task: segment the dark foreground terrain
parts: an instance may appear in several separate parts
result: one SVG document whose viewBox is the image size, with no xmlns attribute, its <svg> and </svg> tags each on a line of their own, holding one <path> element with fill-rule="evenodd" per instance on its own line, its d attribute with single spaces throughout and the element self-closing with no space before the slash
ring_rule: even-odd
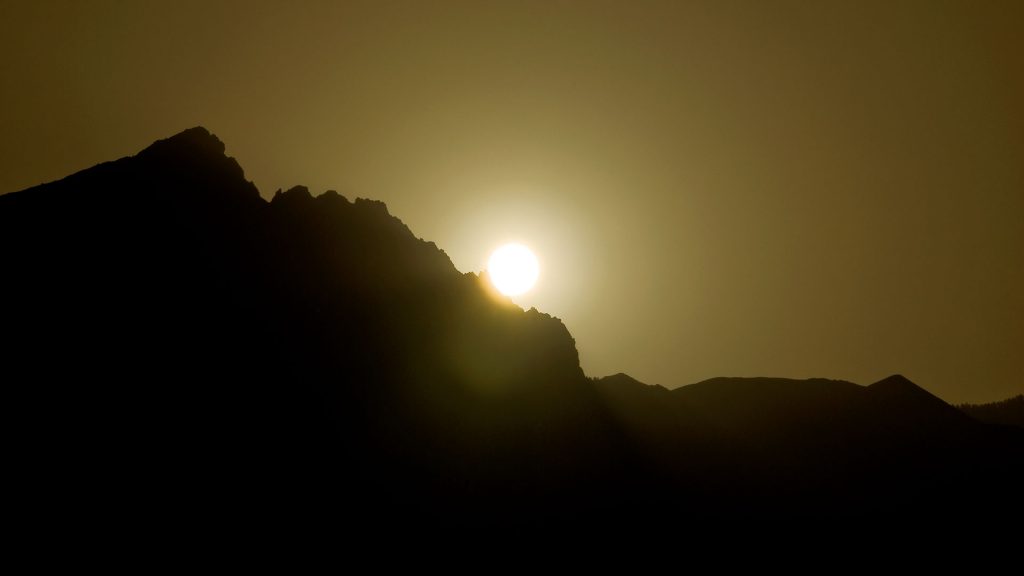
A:
<svg viewBox="0 0 1024 576">
<path fill-rule="evenodd" d="M 264 201 L 216 137 L 196 127 L 138 153 L 29 190 L 0 196 L 0 220 L 3 377 L 14 432 L 9 472 L 22 491 L 59 512 L 94 509 L 140 516 L 263 518 L 303 516 L 382 521 L 570 521 L 649 520 L 698 515 L 1012 516 L 1020 512 L 1020 488 L 1024 483 L 1024 429 L 980 422 L 898 375 L 865 387 L 842 381 L 720 378 L 672 390 L 640 383 L 622 374 L 599 379 L 584 377 L 572 337 L 559 319 L 497 299 L 477 275 L 459 273 L 441 249 L 418 238 L 380 202 L 346 199 L 331 191 L 316 197 L 300 186 Z"/>
</svg>

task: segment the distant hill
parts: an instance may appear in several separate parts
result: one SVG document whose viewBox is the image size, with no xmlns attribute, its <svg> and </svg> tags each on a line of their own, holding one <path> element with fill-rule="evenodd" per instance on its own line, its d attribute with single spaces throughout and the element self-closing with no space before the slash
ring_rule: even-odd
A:
<svg viewBox="0 0 1024 576">
<path fill-rule="evenodd" d="M 962 404 L 956 407 L 977 420 L 987 423 L 1020 427 L 1024 428 L 1024 395 L 1018 395 L 1002 401 L 983 404 Z"/>
<path fill-rule="evenodd" d="M 972 419 L 898 375 L 867 387 L 841 381 L 719 378 L 670 391 L 620 375 L 598 379 L 584 377 L 572 335 L 558 319 L 495 295 L 478 275 L 460 273 L 438 246 L 418 238 L 380 202 L 292 188 L 264 201 L 216 137 L 199 127 L 153 144 L 135 156 L 105 163 L 52 183 L 0 196 L 0 243 L 5 249 L 0 295 L 3 308 L 3 373 L 16 432 L 9 462 L 22 490 L 47 494 L 46 504 L 60 510 L 146 510 L 147 516 L 225 514 L 233 518 L 334 517 L 371 524 L 472 522 L 583 523 L 759 513 L 826 516 L 947 514 L 944 502 L 977 502 L 976 511 L 1004 510 L 1024 479 L 1024 436 Z"/>
</svg>

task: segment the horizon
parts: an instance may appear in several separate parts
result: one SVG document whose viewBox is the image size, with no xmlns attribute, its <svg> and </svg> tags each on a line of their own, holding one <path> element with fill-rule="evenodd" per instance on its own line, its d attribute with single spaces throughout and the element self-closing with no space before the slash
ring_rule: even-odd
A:
<svg viewBox="0 0 1024 576">
<path fill-rule="evenodd" d="M 80 6 L 42 2 L 5 5 L 0 15 L 16 25 L 0 39 L 5 129 L 0 135 L 0 194 L 26 189 L 138 151 L 189 126 L 202 125 L 217 134 L 265 199 L 294 185 L 382 201 L 418 236 L 437 243 L 461 271 L 479 273 L 495 248 L 514 241 L 529 246 L 540 263 L 538 283 L 513 301 L 561 318 L 574 338 L 586 374 L 626 373 L 641 381 L 673 388 L 723 375 L 838 379 L 865 384 L 901 373 L 950 403 L 986 403 L 1024 394 L 1024 169 L 1024 125 L 1018 108 L 1024 97 L 1024 39 L 1013 25 L 1024 17 L 1024 4 L 1002 0 L 981 5 L 969 2 L 720 4 L 495 2 L 308 3 L 299 8 L 260 2 L 246 4 L 185 2 L 169 8 L 99 1 Z"/>
<path fill-rule="evenodd" d="M 659 383 L 641 381 L 622 371 L 599 375 L 585 374 L 586 377 L 596 381 L 624 376 L 639 384 L 664 388 L 670 390 L 717 381 L 741 380 L 752 381 L 823 381 L 833 383 L 853 384 L 864 388 L 892 380 L 904 380 L 952 405 L 959 406 L 986 406 L 1020 398 L 1024 393 L 1012 395 L 1006 398 L 980 402 L 950 402 L 929 391 L 926 383 L 917 383 L 899 373 L 894 373 L 872 382 L 857 382 L 825 376 L 815 376 L 796 378 L 780 375 L 739 376 L 722 374 L 692 382 L 688 382 L 672 386 L 665 386 Z M 187 133 L 198 131 L 202 132 L 204 137 L 209 137 L 216 141 L 219 146 L 226 146 L 215 133 L 204 126 L 195 126 L 165 138 L 157 140 L 153 144 L 179 137 Z M 299 184 L 285 190 L 278 189 L 274 196 L 268 197 L 260 192 L 260 199 L 269 204 L 277 195 L 293 190 L 303 190 L 313 198 L 332 192 L 338 193 L 334 190 L 326 190 L 318 194 L 311 191 L 306 186 Z M 134 157 L 137 153 L 120 158 L 111 160 L 70 174 L 52 182 L 57 182 L 80 172 L 86 172 L 103 164 Z M 387 208 L 386 203 L 370 198 L 357 197 L 350 199 L 343 195 L 338 195 L 347 202 L 365 201 L 380 202 Z M 475 274 L 480 280 L 486 277 L 487 269 L 477 271 L 469 270 L 460 272 Z M 49 183 L 43 183 L 36 186 L 13 192 L 30 192 L 35 188 Z M 521 310 L 526 309 L 512 301 L 511 296 L 505 295 L 506 299 Z M 237 162 L 225 149 L 224 157 Z M 388 211 L 397 221 L 402 222 L 400 215 L 392 214 Z M 554 319 L 563 322 L 557 315 L 550 315 Z M 415 236 L 421 240 L 431 243 L 429 239 Z M 145 148 L 137 152 L 144 152 Z M 538 312 L 545 313 L 544 309 Z M 251 180 L 245 179 L 251 184 Z"/>
<path fill-rule="evenodd" d="M 928 389 L 927 383 L 916 382 L 900 373 L 896 372 L 868 382 L 861 382 L 824 375 L 818 375 L 797 377 L 784 375 L 737 375 L 719 374 L 695 381 L 669 385 L 637 379 L 633 375 L 621 371 L 598 375 L 586 374 L 587 377 L 596 380 L 625 376 L 643 385 L 661 387 L 669 390 L 673 390 L 714 381 L 738 380 L 757 381 L 824 381 L 854 384 L 863 388 L 894 379 L 904 379 L 953 406 L 968 405 L 983 406 L 1018 399 L 1024 392 L 1011 394 L 1007 397 L 987 400 L 953 402 Z M 223 156 L 237 163 L 237 159 L 230 154 L 226 144 L 219 138 L 215 132 L 204 126 L 194 126 L 155 141 L 151 145 L 179 137 L 187 133 L 202 132 L 204 138 L 208 137 L 215 141 L 219 147 L 224 148 Z M 311 197 L 316 198 L 329 192 L 337 192 L 332 189 L 316 192 L 301 184 L 294 185 L 285 190 L 279 189 L 269 197 L 257 188 L 247 175 L 245 180 L 255 188 L 264 202 L 269 203 L 278 195 L 284 192 L 297 189 L 304 189 Z M 0 192 L 0 195 L 18 192 L 30 192 L 34 188 L 57 182 L 81 172 L 86 172 L 101 165 L 133 157 L 149 148 L 145 146 L 134 153 L 79 170 L 50 182 L 42 183 L 26 189 L 9 192 Z M 363 201 L 380 202 L 387 208 L 387 203 L 374 198 L 357 196 L 350 199 L 342 194 L 338 195 L 350 202 Z M 462 270 L 452 261 L 453 266 L 461 272 L 471 273 L 483 279 L 487 273 L 486 268 L 478 270 Z M 527 309 L 513 300 L 514 296 L 504 296 L 510 302 L 522 310 Z M 416 237 L 427 242 L 433 242 L 429 239 L 416 235 L 416 230 L 411 230 Z M 401 223 L 401 215 L 392 213 L 388 207 L 389 213 Z M 550 314 L 553 319 L 564 322 L 557 314 Z M 245 167 L 239 165 L 244 173 Z M 445 247 L 438 246 L 443 252 Z M 543 313 L 549 313 L 544 310 L 538 310 Z M 445 254 L 451 262 L 450 255 Z"/>
</svg>

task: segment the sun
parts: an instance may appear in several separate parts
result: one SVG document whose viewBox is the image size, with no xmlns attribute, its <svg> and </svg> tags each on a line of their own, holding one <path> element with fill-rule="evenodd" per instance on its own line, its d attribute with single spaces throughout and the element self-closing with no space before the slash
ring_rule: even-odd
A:
<svg viewBox="0 0 1024 576">
<path fill-rule="evenodd" d="M 489 259 L 487 267 L 489 278 L 500 293 L 509 296 L 515 296 L 526 292 L 534 286 L 539 276 L 539 264 L 537 258 L 530 249 L 523 245 L 514 243 L 510 243 L 500 247 L 493 252 Z"/>
</svg>

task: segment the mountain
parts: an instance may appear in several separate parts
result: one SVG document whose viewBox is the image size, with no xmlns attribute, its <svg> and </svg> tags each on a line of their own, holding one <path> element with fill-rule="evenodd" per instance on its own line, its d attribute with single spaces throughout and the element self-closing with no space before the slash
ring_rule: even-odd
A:
<svg viewBox="0 0 1024 576">
<path fill-rule="evenodd" d="M 399 511 L 452 490 L 468 502 L 501 485 L 509 508 L 541 484 L 552 493 L 607 465 L 594 451 L 552 448 L 609 437 L 597 398 L 581 372 L 574 341 L 560 321 L 535 310 L 524 311 L 483 288 L 477 275 L 459 273 L 439 248 L 419 239 L 380 202 L 346 199 L 331 191 L 315 198 L 301 186 L 277 194 L 264 202 L 219 140 L 200 127 L 158 142 L 134 156 L 95 167 L 50 184 L 0 197 L 0 241 L 8 250 L 3 284 L 5 371 L 31 442 L 23 443 L 30 483 L 60 492 L 72 470 L 136 474 L 193 487 L 177 495 L 184 503 L 216 493 L 237 504 L 289 487 L 339 497 L 365 493 L 391 494 L 386 500 Z M 211 485 L 196 486 L 192 479 L 200 469 Z"/>
<path fill-rule="evenodd" d="M 985 511 L 1014 493 L 1024 478 L 1024 438 L 1014 431 L 972 420 L 900 376 L 865 387 L 841 381 L 721 378 L 671 390 L 641 383 L 623 374 L 595 380 L 584 377 L 572 335 L 558 319 L 495 295 L 479 275 L 459 272 L 440 248 L 417 237 L 380 202 L 292 188 L 264 201 L 219 140 L 203 128 L 192 128 L 129 157 L 88 169 L 56 182 L 0 196 L 0 243 L 6 250 L 0 300 L 4 307 L 4 376 L 17 435 L 11 459 L 23 489 L 42 492 L 60 510 L 143 510 L 143 515 L 224 516 L 236 521 L 317 516 L 384 525 L 397 518 L 412 522 L 591 523 L 625 520 L 642 522 L 667 515 L 776 514 L 850 515 L 946 513 L 937 503 L 971 501 Z"/>
</svg>

